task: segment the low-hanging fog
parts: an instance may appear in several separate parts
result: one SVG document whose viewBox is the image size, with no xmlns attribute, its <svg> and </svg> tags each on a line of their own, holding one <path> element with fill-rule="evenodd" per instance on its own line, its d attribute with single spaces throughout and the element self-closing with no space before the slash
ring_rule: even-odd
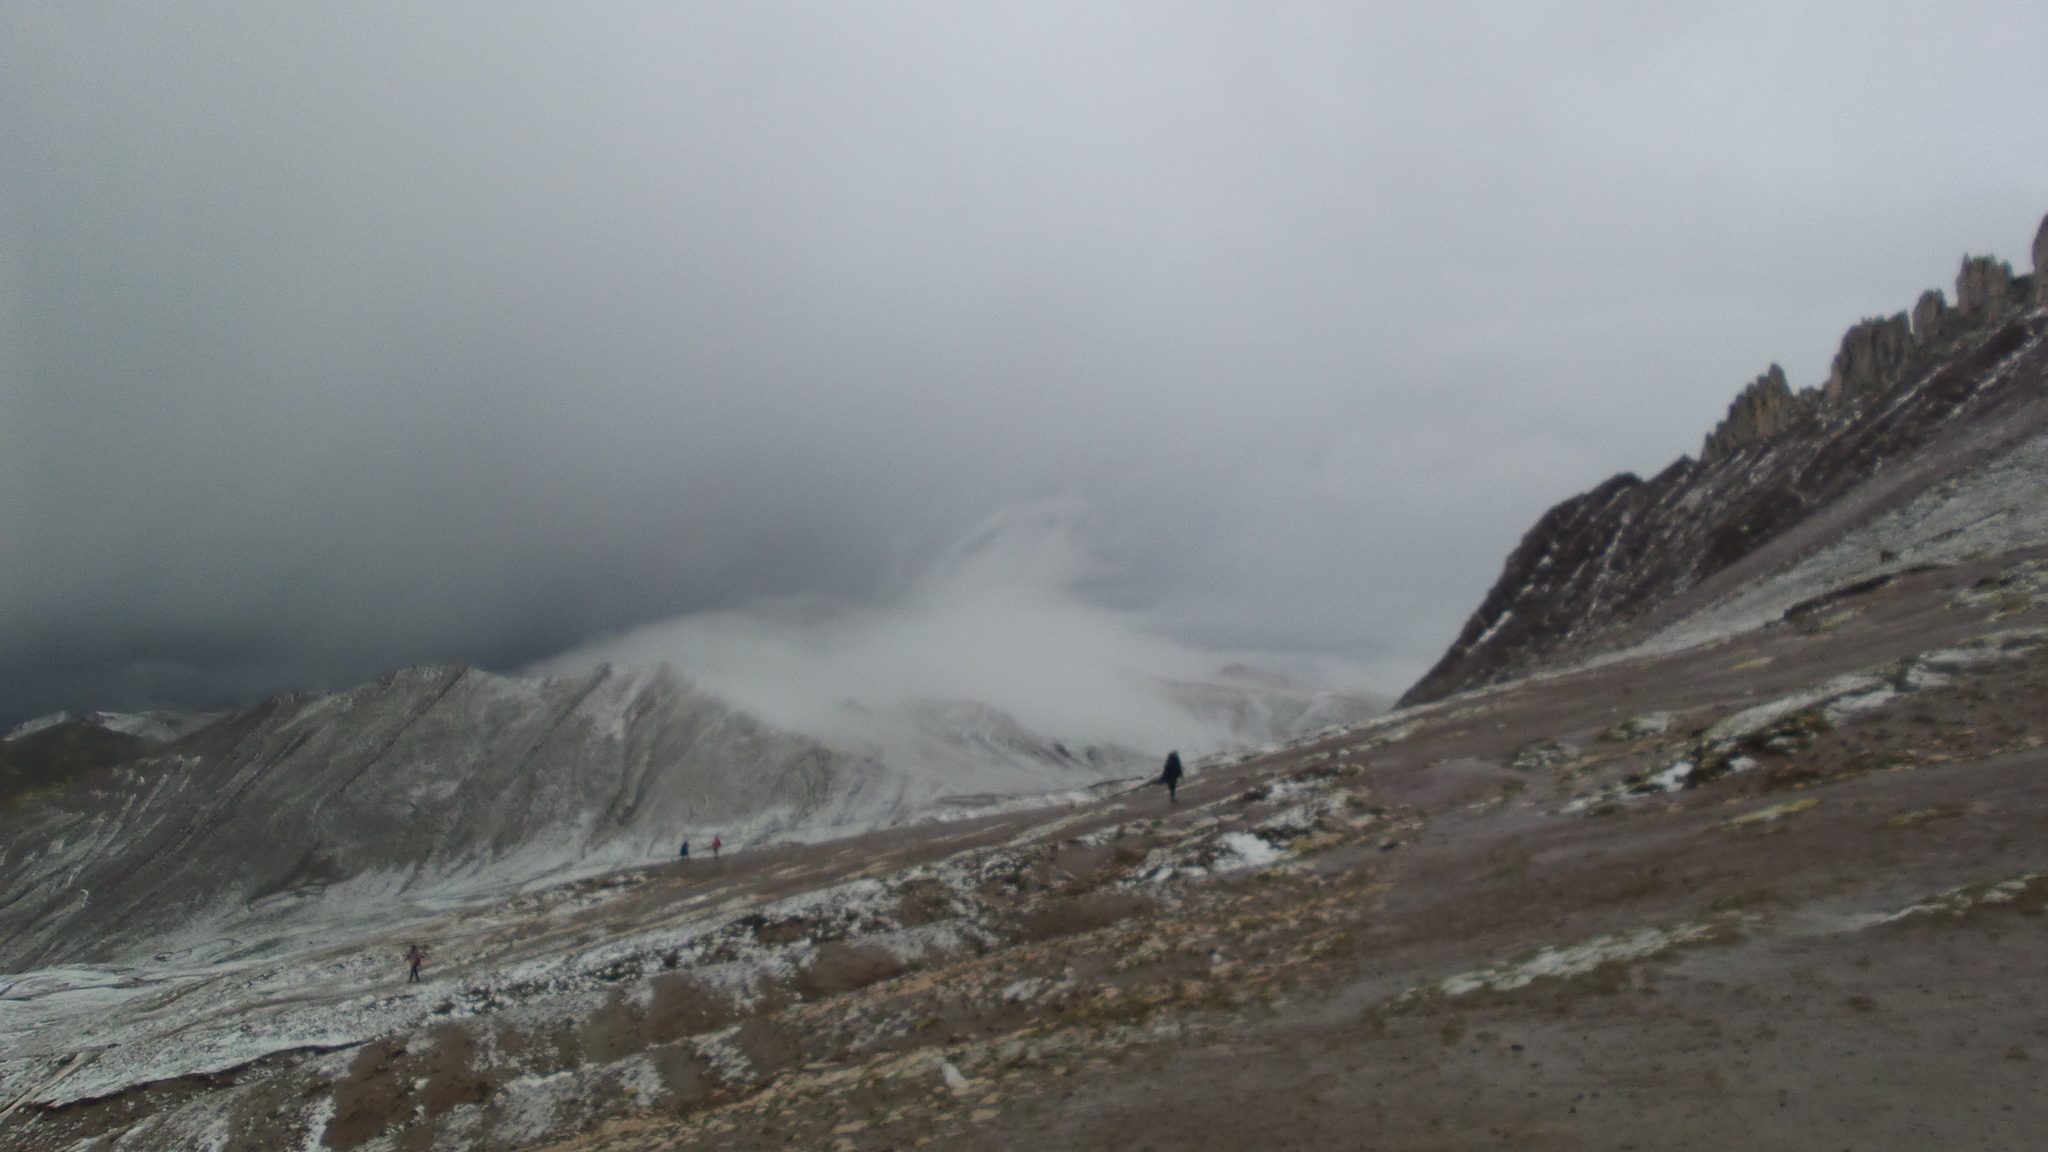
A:
<svg viewBox="0 0 2048 1152">
<path fill-rule="evenodd" d="M 1163 750 L 1177 745 L 1202 752 L 1245 740 L 1174 703 L 1169 684 L 1215 679 L 1221 668 L 1304 689 L 1352 686 L 1371 679 L 1370 671 L 1340 656 L 1265 652 L 1228 653 L 1180 642 L 1145 627 L 1140 614 L 1091 603 L 1083 590 L 1104 567 L 1086 548 L 1089 509 L 1070 498 L 1007 507 L 965 537 L 933 566 L 883 602 L 853 603 L 798 597 L 665 620 L 543 661 L 527 671 L 540 674 L 585 672 L 601 664 L 641 668 L 665 663 L 685 670 L 702 686 L 785 728 L 849 740 L 868 738 L 875 722 L 921 700 L 995 701 L 1030 729 L 1076 741 Z"/>
<path fill-rule="evenodd" d="M 1947 281 L 1964 251 L 2024 259 L 2047 199 L 2048 11 L 2033 5 L 1218 4 L 93 4 L 0 4 L 0 725 L 53 708 L 215 707 L 293 688 L 339 687 L 406 663 L 458 662 L 505 670 L 656 656 L 792 715 L 859 681 L 879 695 L 975 694 L 1071 725 L 1149 724 L 1129 675 L 1206 675 L 1243 652 L 1393 694 L 1438 655 L 1536 513 L 1618 470 L 1651 471 L 1692 450 L 1741 385 L 1776 359 L 1799 384 L 1821 379 L 1841 328 Z"/>
</svg>

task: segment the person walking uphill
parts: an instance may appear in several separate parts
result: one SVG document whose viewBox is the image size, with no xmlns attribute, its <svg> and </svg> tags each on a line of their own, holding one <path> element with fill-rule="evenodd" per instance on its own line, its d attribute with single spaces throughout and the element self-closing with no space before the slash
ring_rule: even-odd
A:
<svg viewBox="0 0 2048 1152">
<path fill-rule="evenodd" d="M 421 981 L 420 970 L 425 958 L 425 954 L 416 942 L 409 946 L 404 958 L 409 967 L 408 983 L 416 983 Z"/>
<path fill-rule="evenodd" d="M 1184 775 L 1182 764 L 1176 749 L 1170 752 L 1165 762 L 1160 779 L 1169 789 L 1170 802 L 1177 802 L 1177 787 Z"/>
</svg>

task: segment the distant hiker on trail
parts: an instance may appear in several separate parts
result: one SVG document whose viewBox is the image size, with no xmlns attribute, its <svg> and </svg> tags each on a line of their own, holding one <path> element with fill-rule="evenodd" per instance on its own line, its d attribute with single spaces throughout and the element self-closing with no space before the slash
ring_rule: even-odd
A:
<svg viewBox="0 0 2048 1152">
<path fill-rule="evenodd" d="M 682 842 L 679 854 L 679 858 L 685 862 L 689 859 L 690 847 L 689 841 L 686 839 Z"/>
<path fill-rule="evenodd" d="M 425 959 L 425 954 L 417 943 L 412 943 L 404 957 L 409 967 L 409 974 L 408 983 L 415 983 L 420 982 L 420 969 Z"/>
<path fill-rule="evenodd" d="M 722 844 L 722 839 L 715 835 L 713 840 L 711 846 L 715 859 L 718 858 Z"/>
<path fill-rule="evenodd" d="M 1169 789 L 1170 802 L 1177 802 L 1177 787 L 1184 775 L 1182 764 L 1176 749 L 1170 752 L 1165 762 L 1160 779 Z"/>
</svg>

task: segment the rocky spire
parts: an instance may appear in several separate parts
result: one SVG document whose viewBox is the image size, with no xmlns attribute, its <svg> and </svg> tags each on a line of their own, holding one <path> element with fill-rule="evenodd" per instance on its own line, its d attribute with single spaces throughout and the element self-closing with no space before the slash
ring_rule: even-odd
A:
<svg viewBox="0 0 2048 1152">
<path fill-rule="evenodd" d="M 1945 341 L 1958 330 L 1956 313 L 1948 307 L 1944 293 L 1937 289 L 1929 289 L 1922 294 L 1911 312 L 1912 339 L 1917 346 L 1930 347 Z"/>
<path fill-rule="evenodd" d="M 1965 257 L 1957 277 L 1957 310 L 1972 326 L 1981 325 L 2023 308 L 2028 301 L 2016 290 L 2010 265 L 1991 257 Z"/>
<path fill-rule="evenodd" d="M 1831 404 L 1857 400 L 1883 393 L 1896 381 L 1895 377 L 1912 350 L 1912 328 L 1904 312 L 1891 317 L 1867 319 L 1849 329 L 1844 336 L 1824 391 L 1826 401 Z"/>
</svg>

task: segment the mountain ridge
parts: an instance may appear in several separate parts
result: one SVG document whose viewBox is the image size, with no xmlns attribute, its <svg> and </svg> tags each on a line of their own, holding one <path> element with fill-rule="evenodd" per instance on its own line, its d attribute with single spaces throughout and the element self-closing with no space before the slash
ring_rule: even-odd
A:
<svg viewBox="0 0 2048 1152">
<path fill-rule="evenodd" d="M 449 664 L 401 669 L 342 692 L 282 695 L 158 745 L 95 728 L 108 747 L 15 802 L 0 836 L 0 969 L 110 959 L 172 937 L 234 937 L 259 953 L 333 917 L 324 904 L 347 904 L 370 922 L 673 856 L 682 840 L 748 845 L 809 841 L 1080 790 L 1151 772 L 1154 753 L 1032 732 L 999 707 L 968 701 L 917 701 L 883 714 L 849 708 L 839 735 L 828 738 L 779 728 L 703 690 L 667 665 L 528 680 Z M 1378 713 L 1385 706 L 1362 697 L 1200 684 L 1161 685 L 1195 717 L 1262 742 Z M 52 745 L 79 721 L 30 732 L 5 749 Z"/>
<path fill-rule="evenodd" d="M 1874 477 L 1986 427 L 2004 444 L 2043 425 L 2036 403 L 2048 364 L 2040 338 L 2048 323 L 2048 217 L 2033 242 L 2036 273 L 2021 277 L 1992 257 L 1965 257 L 1956 279 L 1958 304 L 1952 309 L 1938 290 L 1924 293 L 1912 312 L 1860 322 L 1845 333 L 1825 384 L 1794 393 L 1776 364 L 1743 389 L 1703 444 L 1699 460 L 1684 455 L 1649 480 L 1624 472 L 1547 510 L 1510 553 L 1495 583 L 1438 662 L 1399 698 L 1405 707 L 1502 681 L 1621 645 L 1653 619 L 1668 622 L 1670 605 L 1830 508 L 1841 509 L 1856 490 Z M 1957 455 L 1949 474 L 1983 460 L 1988 450 L 1979 445 Z"/>
</svg>

